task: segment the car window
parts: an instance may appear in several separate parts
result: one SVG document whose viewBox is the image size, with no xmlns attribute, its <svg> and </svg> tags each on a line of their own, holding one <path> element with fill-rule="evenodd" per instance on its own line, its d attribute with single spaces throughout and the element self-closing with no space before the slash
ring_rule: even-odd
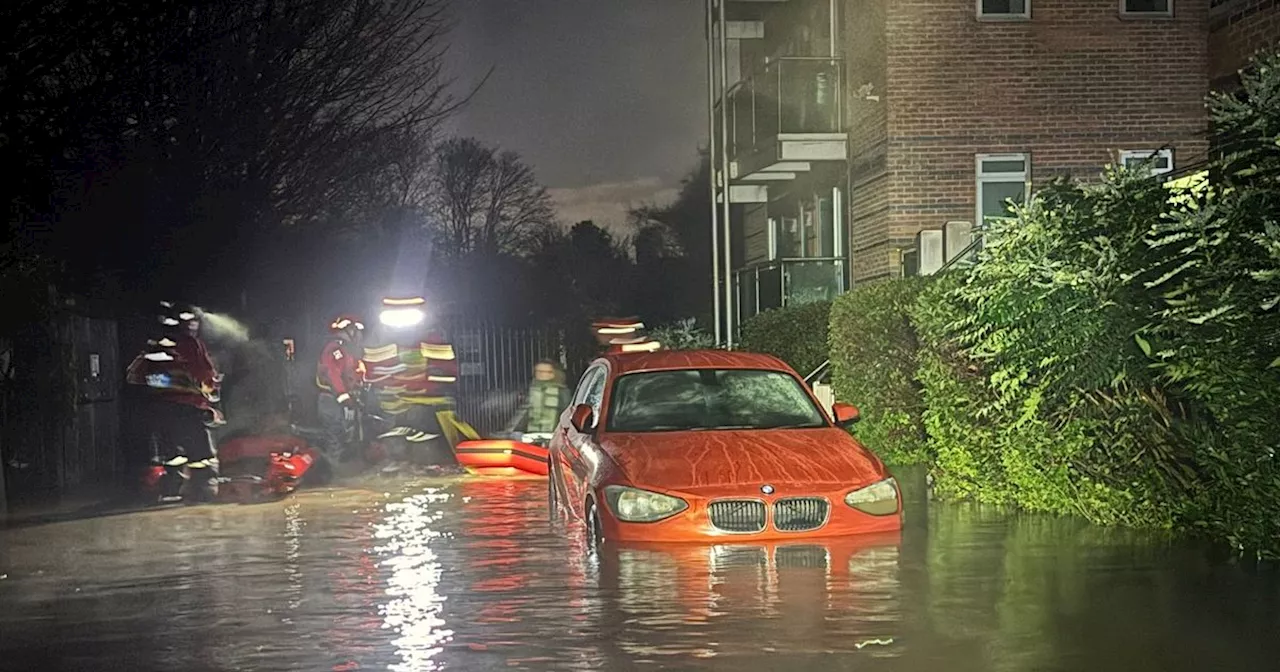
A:
<svg viewBox="0 0 1280 672">
<path fill-rule="evenodd" d="M 586 397 L 584 402 L 592 407 L 597 418 L 599 417 L 601 409 L 601 405 L 607 374 L 604 368 L 600 366 L 599 373 L 593 380 L 588 387 Z"/>
<path fill-rule="evenodd" d="M 573 405 L 575 406 L 586 402 L 588 392 L 594 383 L 603 371 L 602 367 L 595 366 L 588 369 L 582 377 L 573 397 Z"/>
<path fill-rule="evenodd" d="M 814 428 L 828 426 L 827 420 L 797 378 L 784 372 L 767 370 L 714 369 L 684 369 L 627 374 L 619 377 L 614 384 L 610 408 L 608 429 L 615 432 L 632 432 L 735 429 Z"/>
</svg>

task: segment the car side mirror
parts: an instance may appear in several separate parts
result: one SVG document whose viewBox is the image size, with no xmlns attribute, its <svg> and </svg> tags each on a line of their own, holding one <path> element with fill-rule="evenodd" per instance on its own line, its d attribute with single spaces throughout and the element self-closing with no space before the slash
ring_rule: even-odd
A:
<svg viewBox="0 0 1280 672">
<path fill-rule="evenodd" d="M 856 423 L 860 420 L 860 411 L 856 406 L 847 403 L 839 402 L 832 405 L 832 410 L 836 425 L 846 428 Z"/>
<path fill-rule="evenodd" d="M 570 418 L 570 424 L 579 432 L 583 434 L 591 434 L 594 430 L 594 410 L 590 405 L 584 404 L 578 404 L 572 411 Z"/>
</svg>

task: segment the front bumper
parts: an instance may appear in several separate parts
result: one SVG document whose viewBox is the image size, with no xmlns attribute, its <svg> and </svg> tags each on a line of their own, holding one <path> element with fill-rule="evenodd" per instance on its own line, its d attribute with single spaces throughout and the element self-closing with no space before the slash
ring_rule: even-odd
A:
<svg viewBox="0 0 1280 672">
<path fill-rule="evenodd" d="M 682 497 L 688 504 L 688 508 L 672 517 L 652 523 L 632 523 L 619 520 L 606 503 L 602 492 L 597 493 L 596 501 L 600 503 L 600 519 L 606 539 L 623 542 L 715 542 L 722 543 L 766 541 L 771 542 L 807 539 L 823 539 L 898 531 L 902 529 L 901 492 L 897 498 L 897 512 L 881 516 L 871 515 L 850 507 L 843 500 L 846 490 L 815 493 L 789 492 L 784 495 L 720 495 L 705 497 L 670 492 L 665 494 Z M 760 530 L 734 531 L 716 525 L 711 514 L 712 503 L 727 501 L 748 501 L 759 502 L 763 511 L 763 523 Z M 803 529 L 787 530 L 780 506 L 783 501 L 798 499 L 823 499 L 827 504 L 827 512 L 821 524 Z"/>
</svg>

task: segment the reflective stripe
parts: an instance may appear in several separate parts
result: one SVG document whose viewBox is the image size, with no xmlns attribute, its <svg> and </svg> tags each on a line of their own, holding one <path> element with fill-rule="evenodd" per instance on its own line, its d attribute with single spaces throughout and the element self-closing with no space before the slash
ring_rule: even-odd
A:
<svg viewBox="0 0 1280 672">
<path fill-rule="evenodd" d="M 385 298 L 381 301 L 383 305 L 394 306 L 413 306 L 425 304 L 425 299 L 421 297 L 414 297 L 412 298 L 401 299 L 391 298 Z"/>
<path fill-rule="evenodd" d="M 451 345 L 445 344 L 437 344 L 421 343 L 420 348 L 421 354 L 425 357 L 432 359 L 443 360 L 450 360 L 455 359 L 455 354 Z"/>
<path fill-rule="evenodd" d="M 344 393 L 337 396 L 336 400 L 340 403 L 345 401 L 351 398 L 351 395 L 348 393 Z"/>
<path fill-rule="evenodd" d="M 661 344 L 656 341 L 651 341 L 646 343 L 630 344 L 625 344 L 621 346 L 621 351 L 625 353 L 632 352 L 651 352 L 661 349 Z"/>
</svg>

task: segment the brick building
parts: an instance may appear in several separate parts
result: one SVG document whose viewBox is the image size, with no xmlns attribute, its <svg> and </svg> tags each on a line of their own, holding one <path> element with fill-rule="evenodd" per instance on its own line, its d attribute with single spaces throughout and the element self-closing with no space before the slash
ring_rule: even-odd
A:
<svg viewBox="0 0 1280 672">
<path fill-rule="evenodd" d="M 1003 213 L 1003 203 L 1056 176 L 1093 177 L 1108 163 L 1144 160 L 1156 154 L 1155 171 L 1192 166 L 1206 156 L 1208 118 L 1203 99 L 1210 85 L 1210 8 L 1210 3 L 1263 5 L 1274 23 L 1275 0 L 909 0 L 722 0 L 709 0 L 714 149 L 727 152 L 731 263 L 736 318 L 783 304 L 830 298 L 854 283 L 915 271 L 928 272 L 966 246 L 974 223 Z M 727 64 L 723 78 L 717 63 L 722 50 Z M 1237 45 L 1248 29 L 1232 27 Z M 723 115 L 728 143 L 720 142 Z"/>
<path fill-rule="evenodd" d="M 1214 90 L 1234 90 L 1239 84 L 1237 73 L 1256 52 L 1276 45 L 1280 40 L 1280 0 L 1210 0 L 1209 25 L 1209 76 Z"/>
</svg>

